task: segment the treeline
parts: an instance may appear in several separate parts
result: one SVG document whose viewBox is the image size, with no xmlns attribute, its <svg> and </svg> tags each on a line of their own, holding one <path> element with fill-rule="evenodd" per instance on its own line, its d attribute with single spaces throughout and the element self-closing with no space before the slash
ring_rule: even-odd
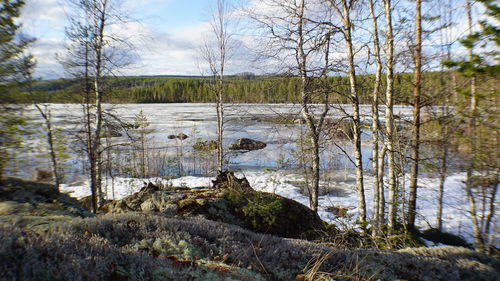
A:
<svg viewBox="0 0 500 281">
<path fill-rule="evenodd" d="M 104 100 L 107 103 L 208 103 L 215 101 L 211 78 L 201 77 L 165 76 L 139 76 L 137 77 L 119 77 L 107 78 Z M 239 75 L 237 76 L 228 76 L 225 91 L 225 102 L 232 103 L 295 103 L 300 100 L 300 80 L 296 77 Z M 79 103 L 82 99 L 82 87 L 78 79 L 60 79 L 56 80 L 37 81 L 34 85 L 34 96 L 37 102 L 46 103 Z M 395 100 L 396 104 L 410 105 L 413 87 L 411 74 L 402 73 L 395 76 Z M 334 103 L 351 103 L 348 97 L 349 91 L 349 80 L 344 76 L 328 77 L 328 83 L 331 88 L 332 96 L 330 100 Z M 437 72 L 424 73 L 426 83 L 424 87 L 424 104 L 437 104 L 434 98 L 438 93 L 437 89 L 443 76 Z M 359 75 L 360 103 L 370 104 L 374 75 Z M 30 103 L 33 96 L 17 92 L 7 97 L 3 102 L 14 103 Z M 462 84 L 458 80 L 456 84 Z"/>
</svg>

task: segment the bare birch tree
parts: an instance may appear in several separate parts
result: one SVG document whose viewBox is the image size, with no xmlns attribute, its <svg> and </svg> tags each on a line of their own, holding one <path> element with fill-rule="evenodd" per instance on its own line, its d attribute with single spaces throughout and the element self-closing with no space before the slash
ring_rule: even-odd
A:
<svg viewBox="0 0 500 281">
<path fill-rule="evenodd" d="M 216 7 L 211 20 L 212 40 L 205 42 L 201 50 L 202 56 L 209 68 L 214 88 L 217 120 L 217 166 L 219 171 L 223 171 L 224 167 L 224 148 L 223 144 L 224 126 L 224 103 L 225 81 L 224 77 L 227 63 L 230 58 L 233 45 L 232 40 L 232 35 L 229 29 L 229 5 L 227 0 L 216 0 Z"/>
<path fill-rule="evenodd" d="M 394 100 L 393 96 L 394 92 L 394 39 L 392 19 L 392 6 L 390 0 L 382 0 L 385 19 L 385 24 L 386 30 L 385 34 L 386 84 L 385 119 L 386 141 L 385 146 L 387 150 L 388 178 L 388 187 L 389 191 L 388 206 L 388 227 L 390 232 L 392 232 L 396 225 L 397 199 L 396 170 L 394 139 L 394 121 L 393 106 Z"/>
<path fill-rule="evenodd" d="M 92 208 L 95 213 L 103 200 L 101 183 L 102 175 L 102 164 L 101 157 L 104 150 L 101 142 L 103 127 L 105 123 L 102 104 L 105 93 L 104 86 L 104 76 L 111 74 L 114 69 L 130 63 L 124 54 L 130 46 L 127 42 L 109 33 L 110 25 L 123 21 L 118 8 L 119 1 L 113 0 L 73 0 L 75 15 L 70 19 L 71 24 L 67 30 L 67 37 L 71 42 L 66 55 L 62 60 L 65 67 L 75 74 L 77 78 L 81 78 L 84 85 L 83 89 L 85 103 L 83 107 L 85 123 L 86 149 L 89 161 L 91 195 L 92 199 Z"/>
<path fill-rule="evenodd" d="M 329 95 L 329 90 L 325 88 L 321 78 L 326 76 L 330 70 L 329 50 L 333 29 L 323 27 L 322 20 L 312 20 L 315 15 L 311 12 L 312 8 L 311 2 L 304 0 L 266 0 L 261 2 L 272 10 L 269 15 L 255 10 L 250 11 L 250 15 L 266 32 L 266 56 L 271 57 L 274 61 L 278 61 L 286 67 L 288 72 L 298 76 L 300 80 L 300 98 L 299 103 L 302 117 L 307 128 L 307 137 L 310 142 L 309 150 L 312 156 L 310 167 L 312 177 L 310 186 L 308 186 L 309 203 L 311 210 L 318 211 L 318 198 L 320 175 L 320 140 L 324 125 L 326 116 L 330 108 L 328 101 Z"/>
<path fill-rule="evenodd" d="M 366 205 L 363 176 L 363 165 L 361 149 L 361 131 L 360 106 L 356 72 L 355 63 L 355 52 L 356 52 L 353 41 L 353 25 L 351 15 L 352 11 L 358 3 L 358 1 L 338 0 L 328 0 L 330 6 L 341 20 L 342 26 L 340 29 L 345 43 L 347 58 L 348 75 L 350 86 L 350 100 L 352 104 L 352 112 L 353 140 L 354 160 L 356 175 L 356 188 L 358 200 L 358 220 L 361 225 L 366 224 Z"/>
<path fill-rule="evenodd" d="M 438 169 L 439 179 L 436 215 L 436 221 L 435 226 L 439 231 L 443 231 L 443 211 L 444 189 L 450 157 L 450 151 L 452 132 L 451 126 L 452 126 L 454 114 L 449 106 L 453 102 L 450 98 L 456 87 L 455 79 L 455 73 L 445 71 L 445 67 L 442 63 L 440 71 L 441 96 L 437 98 L 441 101 L 442 109 L 438 118 L 440 127 L 439 146 L 439 161 L 440 161 Z M 445 26 L 440 31 L 440 42 L 442 47 L 441 56 L 451 61 L 451 49 L 455 40 L 450 29 L 453 22 L 452 0 L 445 0 L 440 3 L 441 10 L 440 15 L 441 26 Z"/>
<path fill-rule="evenodd" d="M 375 13 L 374 0 L 369 0 L 370 17 L 372 22 L 373 51 L 373 55 L 375 59 L 376 67 L 375 77 L 372 96 L 372 127 L 371 125 L 372 133 L 372 158 L 373 180 L 373 191 L 374 195 L 373 202 L 373 210 L 374 232 L 375 234 L 379 232 L 381 221 L 383 216 L 384 208 L 382 198 L 384 198 L 383 183 L 379 177 L 379 158 L 381 154 L 379 150 L 380 123 L 379 118 L 379 99 L 382 75 L 382 68 L 383 68 L 380 49 L 378 21 L 378 17 Z"/>
<path fill-rule="evenodd" d="M 55 131 L 52 124 L 51 112 L 47 105 L 42 105 L 36 102 L 33 91 L 33 70 L 36 64 L 34 60 L 33 56 L 28 55 L 23 58 L 22 67 L 20 68 L 22 72 L 23 78 L 23 82 L 26 86 L 27 90 L 31 97 L 34 106 L 37 110 L 44 121 L 45 127 L 45 134 L 49 152 L 53 182 L 58 191 L 61 183 L 59 159 L 57 155 L 56 148 L 56 140 Z"/>
</svg>

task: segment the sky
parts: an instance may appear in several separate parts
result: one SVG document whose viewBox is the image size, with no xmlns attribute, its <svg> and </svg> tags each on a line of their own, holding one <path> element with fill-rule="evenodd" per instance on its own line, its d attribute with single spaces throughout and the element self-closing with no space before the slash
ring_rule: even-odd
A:
<svg viewBox="0 0 500 281">
<path fill-rule="evenodd" d="M 201 75 L 206 73 L 200 50 L 203 43 L 211 34 L 211 28 L 209 23 L 214 0 L 116 0 L 123 3 L 122 10 L 127 12 L 128 22 L 124 25 L 112 27 L 113 31 L 125 37 L 134 46 L 136 61 L 126 68 L 120 69 L 115 75 L 133 76 L 138 75 Z M 54 79 L 68 76 L 57 59 L 65 54 L 65 29 L 68 25 L 68 18 L 72 10 L 68 0 L 29 0 L 23 9 L 20 21 L 23 26 L 23 32 L 37 39 L 30 50 L 37 61 L 35 77 L 45 79 Z M 248 71 L 262 73 L 257 64 L 250 59 L 248 49 L 260 44 L 248 34 L 237 37 L 242 41 L 227 67 L 226 74 L 231 74 Z M 465 20 L 459 20 L 456 25 L 451 26 L 455 38 L 461 38 L 467 29 Z M 240 5 L 255 5 L 262 11 L 262 0 L 232 0 Z M 252 26 L 239 27 L 242 34 Z M 429 5 L 425 9 L 435 9 L 437 4 Z M 338 55 L 342 56 L 344 49 L 340 48 Z M 267 72 L 271 68 L 266 64 Z"/>
<path fill-rule="evenodd" d="M 133 43 L 138 59 L 134 64 L 127 68 L 120 70 L 120 75 L 201 75 L 199 50 L 202 40 L 210 30 L 209 22 L 212 1 L 204 0 L 125 0 L 122 9 L 129 12 L 130 21 L 126 26 L 118 27 Z M 30 50 L 37 60 L 36 76 L 45 79 L 52 79 L 67 76 L 56 57 L 63 55 L 65 51 L 65 28 L 68 24 L 68 16 L 71 12 L 67 0 L 29 0 L 23 9 L 20 21 L 23 26 L 23 31 L 37 39 Z"/>
</svg>

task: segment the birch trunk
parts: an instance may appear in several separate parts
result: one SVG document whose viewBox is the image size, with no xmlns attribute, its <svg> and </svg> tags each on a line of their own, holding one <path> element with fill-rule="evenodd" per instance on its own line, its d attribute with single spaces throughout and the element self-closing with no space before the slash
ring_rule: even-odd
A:
<svg viewBox="0 0 500 281">
<path fill-rule="evenodd" d="M 384 144 L 379 154 L 378 163 L 378 173 L 377 171 L 379 187 L 378 191 L 379 195 L 378 207 L 379 207 L 378 211 L 380 224 L 385 224 L 385 207 L 386 203 L 384 189 L 384 175 L 385 159 L 387 151 L 387 149 Z"/>
<path fill-rule="evenodd" d="M 354 62 L 354 49 L 352 35 L 352 23 L 350 14 L 354 1 L 342 0 L 339 4 L 331 0 L 329 2 L 331 7 L 338 15 L 341 18 L 343 27 L 342 30 L 347 50 L 347 56 L 348 72 L 350 87 L 350 98 L 352 105 L 353 114 L 352 118 L 353 124 L 353 138 L 352 142 L 354 154 L 354 160 L 356 175 L 356 186 L 358 206 L 358 221 L 361 225 L 365 225 L 366 221 L 366 202 L 364 189 L 361 144 L 361 128 L 359 106 L 359 98 L 357 86 L 355 65 Z"/>
<path fill-rule="evenodd" d="M 224 167 L 224 154 L 223 143 L 224 123 L 224 119 L 223 96 L 223 80 L 222 75 L 219 79 L 220 87 L 218 92 L 217 103 L 217 155 L 218 171 L 223 171 Z"/>
<path fill-rule="evenodd" d="M 218 85 L 217 108 L 218 146 L 218 167 L 219 171 L 223 171 L 224 160 L 223 141 L 224 119 L 224 105 L 223 101 L 224 93 L 224 75 L 226 59 L 226 46 L 227 36 L 225 26 L 225 5 L 224 1 L 220 0 L 217 2 L 218 8 L 218 13 L 215 25 L 217 25 L 214 28 L 218 29 L 218 32 L 216 31 L 218 47 L 219 49 L 219 70 Z"/>
<path fill-rule="evenodd" d="M 51 162 L 51 167 L 53 178 L 54 184 L 59 192 L 60 181 L 59 168 L 57 158 L 55 151 L 54 138 L 53 131 L 50 114 L 50 110 L 46 108 L 47 111 L 45 111 L 36 103 L 35 106 L 44 120 L 46 127 L 46 132 L 47 142 L 49 146 L 49 151 Z"/>
<path fill-rule="evenodd" d="M 357 87 L 355 66 L 354 63 L 354 54 L 352 38 L 352 25 L 350 15 L 351 6 L 349 6 L 346 0 L 342 0 L 343 15 L 344 33 L 347 50 L 349 79 L 350 83 L 350 91 L 353 113 L 353 144 L 356 173 L 356 186 L 358 201 L 358 220 L 361 225 L 366 224 L 366 204 L 364 188 L 362 159 L 361 146 L 361 137 L 359 103 L 359 99 Z"/>
<path fill-rule="evenodd" d="M 301 111 L 304 119 L 308 127 L 308 134 L 312 144 L 313 156 L 311 167 L 312 177 L 310 191 L 310 208 L 317 213 L 318 205 L 319 177 L 319 139 L 316 133 L 316 126 L 314 123 L 313 117 L 308 108 L 310 96 L 309 87 L 309 79 L 307 73 L 307 56 L 304 50 L 304 36 L 303 32 L 304 24 L 304 18 L 305 4 L 303 0 L 299 1 L 297 17 L 298 15 L 297 34 L 297 48 L 296 50 L 299 74 L 301 79 Z"/>
<path fill-rule="evenodd" d="M 225 0 L 216 0 L 216 9 L 212 17 L 211 25 L 213 36 L 215 37 L 214 46 L 206 42 L 203 50 L 202 48 L 202 54 L 210 69 L 213 80 L 214 86 L 216 110 L 217 128 L 217 167 L 218 171 L 223 171 L 224 167 L 224 150 L 223 146 L 224 124 L 224 107 L 225 85 L 224 76 L 228 50 L 228 44 L 231 35 L 228 33 L 227 26 L 228 18 L 226 14 L 226 9 L 227 9 Z"/>
<path fill-rule="evenodd" d="M 373 182 L 373 190 L 374 194 L 373 203 L 373 208 L 374 234 L 378 234 L 380 227 L 381 220 L 380 217 L 380 196 L 384 196 L 380 194 L 380 185 L 378 173 L 379 169 L 379 113 L 378 111 L 380 86 L 382 70 L 382 63 L 380 53 L 380 49 L 378 33 L 378 23 L 375 14 L 373 0 L 369 0 L 369 4 L 373 30 L 373 44 L 376 67 L 374 86 L 372 96 L 372 160 Z"/>
<path fill-rule="evenodd" d="M 383 0 L 384 12 L 386 23 L 385 45 L 386 67 L 386 106 L 385 117 L 386 141 L 388 169 L 388 187 L 389 191 L 388 206 L 388 224 L 389 232 L 393 232 L 396 224 L 397 201 L 396 199 L 397 195 L 396 176 L 396 167 L 394 153 L 394 126 L 393 103 L 394 81 L 394 42 L 392 24 L 392 9 L 390 0 Z"/>
<path fill-rule="evenodd" d="M 325 95 L 323 111 L 318 118 L 314 118 L 314 113 L 309 110 L 309 106 L 312 94 L 310 77 L 308 77 L 307 60 L 308 55 L 305 50 L 305 40 L 304 36 L 307 31 L 304 31 L 305 21 L 305 1 L 303 0 L 299 2 L 297 9 L 297 14 L 296 14 L 298 22 L 297 27 L 297 40 L 296 57 L 298 65 L 298 70 L 301 80 L 301 112 L 308 128 L 308 134 L 311 141 L 313 154 L 312 158 L 311 169 L 312 175 L 310 191 L 310 208 L 317 213 L 318 206 L 318 202 L 320 175 L 320 156 L 319 152 L 320 144 L 320 137 L 325 117 L 329 110 L 327 94 Z M 321 75 L 326 75 L 328 72 L 328 46 L 325 52 L 325 61 L 326 63 Z M 326 40 L 325 44 L 329 45 L 330 41 L 328 36 L 328 40 Z"/>
<path fill-rule="evenodd" d="M 92 23 L 96 38 L 94 40 L 92 48 L 94 53 L 94 78 L 94 91 L 96 100 L 95 103 L 96 108 L 95 111 L 96 120 L 95 131 L 93 137 L 92 145 L 93 147 L 94 161 L 92 161 L 95 180 L 93 189 L 97 192 L 98 206 L 103 203 L 102 185 L 101 152 L 101 134 L 103 123 L 102 103 L 103 93 L 101 87 L 102 69 L 104 60 L 103 56 L 104 40 L 104 31 L 107 19 L 107 0 L 103 0 L 100 5 L 96 4 L 93 21 Z"/>
</svg>

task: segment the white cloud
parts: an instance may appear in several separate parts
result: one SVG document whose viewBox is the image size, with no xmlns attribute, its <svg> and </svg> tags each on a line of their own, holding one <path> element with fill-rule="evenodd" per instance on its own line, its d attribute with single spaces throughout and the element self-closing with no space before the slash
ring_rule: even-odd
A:
<svg viewBox="0 0 500 281">
<path fill-rule="evenodd" d="M 34 42 L 30 48 L 30 52 L 35 58 L 37 62 L 37 66 L 35 72 L 35 77 L 40 77 L 46 79 L 51 79 L 60 77 L 64 76 L 64 72 L 62 67 L 58 61 L 57 62 L 56 54 L 62 54 L 64 51 L 64 40 L 54 39 L 40 38 Z"/>
<path fill-rule="evenodd" d="M 160 30 L 158 26 L 149 21 L 143 21 L 143 23 L 135 22 L 111 26 L 110 30 L 113 34 L 125 39 L 134 46 L 136 55 L 140 58 L 136 63 L 118 73 L 125 75 L 170 75 L 174 74 L 187 75 L 200 75 L 203 67 L 203 62 L 200 58 L 200 48 L 204 40 L 211 37 L 211 28 L 208 22 L 190 23 L 184 28 L 178 26 L 169 30 Z M 55 78 L 65 76 L 64 71 L 56 59 L 56 53 L 63 54 L 65 50 L 64 46 L 65 40 L 64 31 L 68 21 L 67 16 L 71 10 L 67 0 L 32 0 L 25 6 L 21 20 L 23 23 L 25 32 L 37 38 L 30 50 L 35 56 L 38 62 L 35 75 L 44 78 Z M 241 41 L 227 68 L 227 74 L 255 69 L 248 61 L 248 49 L 244 46 L 251 46 L 257 43 L 251 32 L 238 30 L 236 39 Z M 126 0 L 123 5 L 123 9 L 131 9 L 137 12 L 138 16 L 131 18 L 139 18 L 153 14 L 155 5 L 170 5 L 174 0 Z M 247 22 L 242 24 L 248 29 Z"/>
</svg>

